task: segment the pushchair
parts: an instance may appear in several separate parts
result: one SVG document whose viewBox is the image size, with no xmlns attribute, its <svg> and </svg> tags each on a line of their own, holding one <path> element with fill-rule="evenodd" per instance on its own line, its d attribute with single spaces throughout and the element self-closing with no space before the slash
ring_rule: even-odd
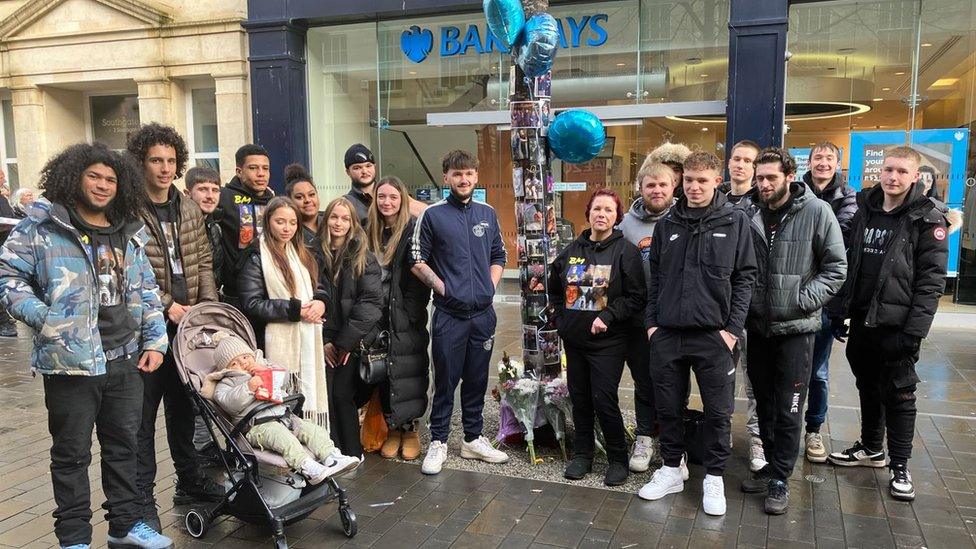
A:
<svg viewBox="0 0 976 549">
<path fill-rule="evenodd" d="M 257 413 L 276 404 L 271 402 L 260 405 L 237 424 L 233 424 L 220 408 L 202 396 L 200 390 L 207 375 L 214 371 L 213 351 L 215 346 L 212 335 L 219 331 L 233 332 L 255 349 L 256 339 L 250 323 L 240 311 L 225 303 L 203 303 L 189 309 L 179 324 L 176 336 L 172 344 L 175 361 L 181 379 L 188 387 L 191 399 L 199 409 L 217 448 L 223 469 L 226 494 L 219 502 L 189 509 L 185 517 L 186 530 L 193 538 L 202 539 L 215 518 L 226 514 L 249 523 L 269 525 L 272 530 L 275 547 L 281 549 L 288 547 L 283 526 L 303 519 L 322 505 L 336 500 L 344 534 L 351 538 L 357 534 L 357 518 L 350 505 L 345 491 L 332 476 L 317 486 L 308 485 L 302 476 L 291 470 L 280 455 L 254 448 L 247 442 L 242 431 Z M 300 415 L 304 398 L 300 393 L 286 398 L 283 403 Z"/>
</svg>

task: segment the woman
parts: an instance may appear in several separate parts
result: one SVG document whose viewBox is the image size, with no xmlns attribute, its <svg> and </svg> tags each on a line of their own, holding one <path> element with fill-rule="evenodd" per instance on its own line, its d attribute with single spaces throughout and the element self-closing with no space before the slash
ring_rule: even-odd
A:
<svg viewBox="0 0 976 549">
<path fill-rule="evenodd" d="M 325 222 L 320 225 L 318 235 L 321 245 L 323 261 L 322 277 L 330 284 L 332 302 L 325 328 L 325 352 L 332 439 L 344 455 L 363 456 L 358 409 L 366 400 L 364 386 L 360 380 L 358 364 L 361 347 L 369 347 L 379 330 L 378 326 L 381 316 L 381 270 L 373 254 L 368 250 L 366 239 L 354 206 L 348 199 L 340 197 L 330 202 L 325 211 Z"/>
<path fill-rule="evenodd" d="M 427 330 L 427 306 L 431 296 L 431 290 L 410 272 L 410 240 L 416 221 L 410 214 L 407 188 L 398 177 L 388 177 L 379 181 L 374 189 L 374 197 L 368 220 L 370 249 L 375 253 L 383 271 L 382 276 L 383 318 L 380 325 L 390 333 L 389 357 L 391 365 L 388 380 L 379 386 L 380 397 L 388 428 L 388 437 L 380 451 L 383 458 L 391 459 L 402 453 L 403 460 L 414 460 L 420 456 L 420 443 L 416 420 L 426 412 L 429 377 L 429 334 Z"/>
<path fill-rule="evenodd" d="M 567 380 L 573 408 L 573 422 L 575 426 L 574 456 L 564 472 L 565 477 L 572 480 L 582 479 L 591 471 L 594 451 L 594 415 L 598 418 L 604 434 L 609 465 L 604 480 L 605 485 L 616 486 L 625 483 L 628 476 L 628 461 L 624 430 L 617 393 L 626 354 L 628 329 L 634 316 L 641 313 L 644 306 L 645 278 L 640 256 L 635 246 L 623 238 L 623 233 L 615 228 L 622 218 L 622 207 L 619 197 L 611 189 L 599 189 L 590 197 L 586 212 L 590 227 L 564 249 L 552 264 L 548 288 L 550 304 L 554 309 L 555 324 L 565 346 L 567 361 Z"/>
<path fill-rule="evenodd" d="M 27 216 L 26 209 L 34 202 L 35 198 L 33 190 L 28 188 L 21 188 L 16 191 L 13 194 L 10 201 L 15 217 L 22 219 Z"/>
<path fill-rule="evenodd" d="M 290 198 L 300 213 L 303 240 L 308 247 L 318 248 L 317 234 L 325 214 L 319 212 L 320 202 L 311 176 L 302 164 L 294 163 L 287 166 L 284 171 L 285 185 L 285 195 Z"/>
<path fill-rule="evenodd" d="M 240 274 L 239 287 L 243 311 L 254 327 L 259 347 L 263 349 L 268 360 L 284 367 L 298 378 L 305 398 L 304 416 L 322 426 L 328 427 L 328 413 L 324 353 L 321 328 L 325 311 L 325 291 L 319 287 L 319 267 L 312 254 L 297 236 L 299 231 L 299 212 L 289 198 L 278 197 L 271 200 L 265 210 L 263 220 L 264 232 L 255 243 L 250 246 Z"/>
</svg>

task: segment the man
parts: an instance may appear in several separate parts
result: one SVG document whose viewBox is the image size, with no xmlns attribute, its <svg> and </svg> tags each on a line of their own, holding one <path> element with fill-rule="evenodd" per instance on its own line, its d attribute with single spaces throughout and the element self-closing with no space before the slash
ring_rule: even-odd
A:
<svg viewBox="0 0 976 549">
<path fill-rule="evenodd" d="M 218 300 L 212 276 L 211 252 L 201 211 L 193 201 L 184 198 L 173 185 L 174 180 L 182 175 L 188 159 L 188 151 L 184 140 L 173 128 L 153 123 L 143 126 L 128 139 L 127 150 L 143 169 L 145 188 L 149 202 L 141 215 L 150 237 L 144 248 L 157 281 L 170 341 L 175 338 L 177 325 L 190 307 L 200 302 Z M 225 491 L 201 472 L 197 453 L 193 444 L 195 416 L 193 405 L 179 376 L 172 352 L 168 352 L 160 369 L 154 372 L 142 374 L 144 391 L 142 419 L 139 431 L 139 456 L 137 472 L 137 485 L 143 497 L 144 518 L 148 524 L 159 530 L 154 491 L 156 472 L 155 425 L 160 402 L 164 402 L 168 445 L 177 474 L 174 503 L 181 504 L 197 501 L 218 501 Z"/>
<path fill-rule="evenodd" d="M 461 399 L 464 436 L 461 447 L 461 457 L 469 459 L 477 459 L 490 463 L 505 463 L 510 457 L 497 449 L 482 435 L 484 398 L 489 375 L 491 353 L 496 325 L 496 316 L 492 305 L 495 289 L 502 276 L 506 258 L 497 218 L 493 207 L 471 200 L 478 181 L 478 159 L 467 151 L 455 150 L 447 153 L 442 160 L 443 180 L 451 191 L 449 196 L 426 209 L 418 220 L 412 239 L 412 273 L 434 291 L 434 311 L 431 325 L 434 390 L 430 420 L 431 443 L 421 469 L 424 474 L 439 474 L 447 455 L 447 443 L 456 387 L 461 382 Z"/>
<path fill-rule="evenodd" d="M 809 156 L 809 171 L 803 175 L 802 180 L 816 197 L 826 201 L 830 206 L 840 226 L 845 246 L 850 242 L 852 222 L 857 208 L 856 193 L 847 183 L 842 173 L 838 171 L 840 153 L 838 147 L 829 141 L 825 141 L 813 146 Z M 822 316 L 822 327 L 815 336 L 809 385 L 809 400 L 805 417 L 805 455 L 807 460 L 814 463 L 822 463 L 827 461 L 827 451 L 820 433 L 820 428 L 825 421 L 828 408 L 829 389 L 828 385 L 829 373 L 829 362 L 833 341 L 831 328 L 825 307 Z"/>
<path fill-rule="evenodd" d="M 660 443 L 664 464 L 638 492 L 641 499 L 656 500 L 683 490 L 688 474 L 683 458 L 683 411 L 686 405 L 690 370 L 695 372 L 705 413 L 704 439 L 706 475 L 703 482 L 703 511 L 710 515 L 724 515 L 726 511 L 723 476 L 730 449 L 731 419 L 734 405 L 735 357 L 736 342 L 744 336 L 746 317 L 756 273 L 756 263 L 747 214 L 732 205 L 719 191 L 721 162 L 714 154 L 696 151 L 687 157 L 683 166 L 683 195 L 655 228 L 649 255 L 650 280 L 645 323 L 650 344 L 650 366 L 661 433 Z"/>
<path fill-rule="evenodd" d="M 221 191 L 218 206 L 220 212 L 220 227 L 222 235 L 223 268 L 221 278 L 222 285 L 221 300 L 240 308 L 237 286 L 238 273 L 245 256 L 244 251 L 263 232 L 263 215 L 265 207 L 274 195 L 269 187 L 270 161 L 267 151 L 259 145 L 250 144 L 240 147 L 235 155 L 236 166 L 236 175 Z"/>
<path fill-rule="evenodd" d="M 849 251 L 850 274 L 840 294 L 830 305 L 837 335 L 841 340 L 845 332 L 843 318 L 851 318 L 847 356 L 856 380 L 861 409 L 861 439 L 850 448 L 829 454 L 829 461 L 835 465 L 881 467 L 885 465 L 883 443 L 886 432 L 890 457 L 889 492 L 896 499 L 913 501 L 915 492 L 907 464 L 911 456 L 916 410 L 915 390 L 919 379 L 915 370 L 921 340 L 927 336 L 945 286 L 948 240 L 945 205 L 933 198 L 926 197 L 919 178 L 920 154 L 910 147 L 896 147 L 884 152 L 880 184 L 858 194 L 859 208 L 854 220 Z"/>
<path fill-rule="evenodd" d="M 769 514 L 784 514 L 788 508 L 789 490 L 787 483 L 796 461 L 801 425 L 800 421 L 809 380 L 814 337 L 821 327 L 821 308 L 842 286 L 846 272 L 846 260 L 840 227 L 829 206 L 819 199 L 802 183 L 792 183 L 796 169 L 795 159 L 781 148 L 766 148 L 756 159 L 756 177 L 760 207 L 752 216 L 753 239 L 756 246 L 760 274 L 752 298 L 749 315 L 747 372 L 757 401 L 759 424 L 767 465 L 742 483 L 742 491 L 748 493 L 768 492 L 763 506 Z"/>
<path fill-rule="evenodd" d="M 357 143 L 345 151 L 344 160 L 346 171 L 351 180 L 351 190 L 345 195 L 355 207 L 359 216 L 361 226 L 365 228 L 367 224 L 369 208 L 373 199 L 372 193 L 375 181 L 375 165 L 373 156 L 370 150 L 364 145 Z"/>
<path fill-rule="evenodd" d="M 220 177 L 217 171 L 204 167 L 195 167 L 188 170 L 184 178 L 186 194 L 198 205 L 204 215 L 207 234 L 212 250 L 212 269 L 215 287 L 219 290 L 221 285 L 221 277 L 223 265 L 222 235 L 220 227 L 220 213 L 217 209 L 221 189 L 220 182 Z"/>
<path fill-rule="evenodd" d="M 619 226 L 625 238 L 637 247 L 641 255 L 646 279 L 650 276 L 648 258 L 654 229 L 658 222 L 670 209 L 674 201 L 675 177 L 671 168 L 661 163 L 645 162 L 639 171 L 636 180 L 641 196 L 635 200 Z M 627 362 L 635 385 L 636 437 L 629 462 L 629 469 L 634 472 L 645 472 L 653 459 L 658 429 L 649 363 L 649 347 L 642 313 L 633 319 L 633 325 L 628 341 Z"/>
<path fill-rule="evenodd" d="M 723 183 L 720 188 L 730 202 L 738 206 L 751 215 L 756 207 L 757 198 L 754 179 L 755 171 L 755 160 L 760 151 L 758 144 L 749 140 L 744 140 L 737 143 L 732 147 L 727 164 L 730 180 Z M 756 410 L 756 402 L 749 377 L 745 375 L 745 392 L 748 402 L 747 411 L 746 428 L 750 437 L 749 464 L 750 471 L 756 472 L 766 465 L 759 429 L 758 416 Z M 747 337 L 739 340 L 740 359 L 741 367 L 746 369 Z"/>
<path fill-rule="evenodd" d="M 31 357 L 31 371 L 42 374 L 52 444 L 50 469 L 55 501 L 55 533 L 61 546 L 87 548 L 92 544 L 91 499 L 88 468 L 91 463 L 91 436 L 96 426 L 100 448 L 101 484 L 107 501 L 108 547 L 172 548 L 172 541 L 142 522 L 136 483 L 137 434 L 144 401 L 141 374 L 158 369 L 167 349 L 167 336 L 157 287 L 144 247 L 148 237 L 138 213 L 142 207 L 141 173 L 130 160 L 100 144 L 77 144 L 56 155 L 41 171 L 40 186 L 45 194 L 30 207 L 30 215 L 14 229 L 0 251 L 0 299 L 13 316 L 36 331 Z"/>
</svg>

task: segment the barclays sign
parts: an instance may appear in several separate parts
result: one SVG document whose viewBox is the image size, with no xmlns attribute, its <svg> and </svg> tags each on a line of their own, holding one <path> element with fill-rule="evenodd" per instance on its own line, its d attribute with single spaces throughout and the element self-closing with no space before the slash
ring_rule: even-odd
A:
<svg viewBox="0 0 976 549">
<path fill-rule="evenodd" d="M 439 46 L 440 57 L 466 55 L 472 51 L 478 54 L 497 52 L 508 53 L 508 49 L 488 29 L 481 29 L 477 24 L 470 24 L 464 31 L 462 37 L 462 28 L 455 26 L 446 26 L 438 28 Z M 578 48 L 584 45 L 591 47 L 599 47 L 606 43 L 609 37 L 605 25 L 610 17 L 606 14 L 600 13 L 579 18 L 571 17 L 557 20 L 559 31 L 559 44 L 561 48 Z M 415 63 L 421 63 L 434 51 L 435 34 L 430 30 L 413 25 L 401 34 L 400 43 L 402 51 L 406 57 Z"/>
</svg>

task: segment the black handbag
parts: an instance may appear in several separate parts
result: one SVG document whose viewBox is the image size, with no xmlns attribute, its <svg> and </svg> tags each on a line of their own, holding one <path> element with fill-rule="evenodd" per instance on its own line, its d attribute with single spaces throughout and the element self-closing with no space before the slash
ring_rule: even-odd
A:
<svg viewBox="0 0 976 549">
<path fill-rule="evenodd" d="M 361 342 L 359 370 L 361 380 L 368 385 L 374 385 L 383 382 L 388 378 L 389 372 L 389 332 L 384 330 L 378 334 L 369 347 L 367 349 Z"/>
</svg>

